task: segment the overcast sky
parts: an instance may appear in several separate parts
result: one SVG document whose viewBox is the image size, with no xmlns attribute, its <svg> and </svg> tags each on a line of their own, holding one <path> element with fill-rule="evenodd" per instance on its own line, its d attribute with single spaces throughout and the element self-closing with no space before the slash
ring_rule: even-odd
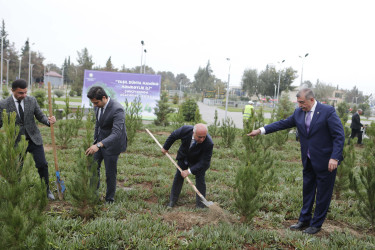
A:
<svg viewBox="0 0 375 250">
<path fill-rule="evenodd" d="M 214 74 L 223 81 L 227 81 L 230 67 L 230 86 L 240 86 L 244 69 L 255 68 L 262 71 L 269 64 L 273 64 L 285 60 L 281 67 L 292 67 L 297 70 L 299 76 L 294 85 L 298 85 L 301 80 L 302 59 L 298 57 L 310 53 L 303 61 L 303 80 L 310 80 L 313 84 L 318 80 L 346 89 L 352 89 L 355 85 L 366 94 L 375 93 L 375 29 L 374 1 L 320 0 L 309 1 L 301 0 L 246 0 L 242 1 L 200 0 L 179 1 L 175 0 L 142 0 L 138 1 L 114 0 L 101 1 L 97 0 L 0 0 L 0 16 L 5 22 L 9 40 L 14 42 L 19 52 L 28 37 L 33 44 L 32 50 L 41 52 L 46 59 L 45 63 L 52 63 L 61 66 L 65 58 L 69 57 L 76 64 L 77 52 L 86 47 L 96 65 L 104 66 L 110 56 L 115 67 L 119 68 L 124 64 L 128 69 L 141 64 L 141 40 L 145 41 L 146 63 L 156 71 L 170 71 L 176 74 L 185 73 L 192 82 L 199 67 L 205 67 L 209 60 Z"/>
</svg>

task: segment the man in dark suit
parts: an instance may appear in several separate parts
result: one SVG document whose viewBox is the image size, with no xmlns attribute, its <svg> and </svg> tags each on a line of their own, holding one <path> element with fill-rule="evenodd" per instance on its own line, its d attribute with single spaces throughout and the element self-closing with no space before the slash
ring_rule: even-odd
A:
<svg viewBox="0 0 375 250">
<path fill-rule="evenodd" d="M 305 229 L 303 233 L 314 234 L 320 231 L 328 211 L 332 195 L 336 173 L 339 162 L 343 159 L 342 155 L 345 139 L 344 130 L 342 124 L 333 107 L 319 103 L 315 100 L 313 91 L 310 89 L 302 89 L 297 94 L 297 99 L 299 106 L 289 118 L 281 120 L 251 132 L 247 136 L 255 136 L 261 134 L 267 134 L 281 130 L 296 127 L 298 128 L 301 148 L 301 155 L 303 166 L 303 204 L 298 223 L 290 227 L 291 230 L 301 230 Z M 311 212 L 316 198 L 316 205 L 313 219 Z"/>
<path fill-rule="evenodd" d="M 360 115 L 362 115 L 362 109 L 358 109 L 357 112 L 352 115 L 352 120 L 350 128 L 352 129 L 351 135 L 348 143 L 350 144 L 350 140 L 354 138 L 354 137 L 358 137 L 357 145 L 358 144 L 362 145 L 362 133 L 361 129 L 363 126 L 363 125 L 360 121 Z"/>
<path fill-rule="evenodd" d="M 48 162 L 46 161 L 42 138 L 41 134 L 35 122 L 34 115 L 39 122 L 49 126 L 57 121 L 54 116 L 47 118 L 40 108 L 35 97 L 27 96 L 27 85 L 26 81 L 22 79 L 18 79 L 12 83 L 12 95 L 0 102 L 0 109 L 1 115 L 4 109 L 5 109 L 7 113 L 17 112 L 16 123 L 20 128 L 20 129 L 17 139 L 17 143 L 24 134 L 28 143 L 27 151 L 33 155 L 34 162 L 39 174 L 40 178 L 45 181 L 47 188 L 47 195 L 48 199 L 53 200 L 55 199 L 49 188 L 49 183 Z M 0 114 L 0 127 L 2 127 L 2 118 Z"/>
<path fill-rule="evenodd" d="M 213 149 L 213 142 L 208 132 L 207 126 L 203 124 L 197 124 L 194 126 L 183 126 L 172 132 L 170 136 L 167 139 L 162 149 L 162 153 L 166 154 L 172 145 L 177 140 L 181 139 L 181 144 L 177 153 L 176 159 L 183 172 L 177 170 L 174 179 L 170 196 L 170 201 L 168 205 L 170 208 L 174 207 L 179 197 L 183 184 L 184 180 L 189 174 L 194 174 L 196 178 L 196 186 L 202 195 L 206 196 L 205 174 L 210 165 Z M 196 208 L 204 208 L 205 206 L 201 201 L 200 197 L 196 194 Z"/>
<path fill-rule="evenodd" d="M 106 181 L 107 187 L 105 199 L 107 203 L 113 203 L 116 189 L 117 163 L 120 153 L 125 151 L 127 147 L 127 137 L 125 125 L 125 112 L 122 105 L 107 95 L 103 88 L 95 86 L 88 91 L 87 96 L 93 104 L 95 108 L 96 120 L 94 138 L 94 144 L 86 150 L 86 155 L 94 154 L 94 158 L 98 163 L 98 174 L 100 177 L 100 169 L 101 163 L 104 159 L 106 174 Z"/>
</svg>

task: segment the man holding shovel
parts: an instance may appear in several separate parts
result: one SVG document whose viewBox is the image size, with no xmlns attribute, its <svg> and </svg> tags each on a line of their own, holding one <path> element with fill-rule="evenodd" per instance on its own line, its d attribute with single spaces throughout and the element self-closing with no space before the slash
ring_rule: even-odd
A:
<svg viewBox="0 0 375 250">
<path fill-rule="evenodd" d="M 7 113 L 15 112 L 17 113 L 16 124 L 20 127 L 19 134 L 17 138 L 17 143 L 24 134 L 28 143 L 27 151 L 33 155 L 33 158 L 40 177 L 45 182 L 47 189 L 47 199 L 54 200 L 55 198 L 49 188 L 49 183 L 48 162 L 46 161 L 42 138 L 41 134 L 35 122 L 34 116 L 40 122 L 48 126 L 55 123 L 56 121 L 55 117 L 53 116 L 47 118 L 40 108 L 35 97 L 27 96 L 27 85 L 26 81 L 22 79 L 18 79 L 12 83 L 12 95 L 0 102 L 0 115 L 3 111 L 4 108 Z M 0 127 L 2 127 L 1 114 L 0 116 Z"/>
<path fill-rule="evenodd" d="M 177 202 L 183 185 L 184 180 L 189 174 L 194 174 L 196 178 L 196 186 L 200 193 L 204 196 L 206 195 L 205 173 L 210 166 L 213 149 L 213 142 L 210 136 L 209 137 L 207 126 L 204 124 L 197 124 L 194 126 L 188 125 L 180 127 L 180 128 L 172 132 L 165 142 L 163 147 L 161 150 L 163 154 L 167 154 L 169 149 L 176 140 L 181 140 L 181 144 L 177 154 L 176 160 L 183 171 L 181 172 L 177 169 L 174 179 L 171 191 L 168 207 L 171 208 L 175 206 Z M 200 197 L 196 194 L 196 208 L 204 208 L 205 206 L 202 202 Z"/>
</svg>

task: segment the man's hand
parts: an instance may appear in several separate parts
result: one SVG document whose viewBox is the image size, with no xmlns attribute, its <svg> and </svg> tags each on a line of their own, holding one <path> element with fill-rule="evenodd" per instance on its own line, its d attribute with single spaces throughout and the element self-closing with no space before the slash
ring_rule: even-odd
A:
<svg viewBox="0 0 375 250">
<path fill-rule="evenodd" d="M 93 145 L 87 149 L 85 153 L 87 155 L 85 156 L 91 155 L 96 153 L 99 149 L 96 145 Z"/>
<path fill-rule="evenodd" d="M 162 147 L 161 151 L 164 155 L 168 153 L 168 150 L 166 150 L 163 148 Z"/>
<path fill-rule="evenodd" d="M 184 170 L 181 172 L 181 176 L 184 178 L 185 178 L 189 175 L 190 175 L 189 171 L 188 170 Z"/>
<path fill-rule="evenodd" d="M 329 162 L 328 168 L 329 172 L 330 172 L 334 171 L 337 167 L 338 165 L 338 161 L 335 159 L 330 159 Z"/>
<path fill-rule="evenodd" d="M 48 120 L 50 124 L 54 124 L 56 122 L 56 118 L 53 116 L 49 117 L 48 116 Z"/>
<path fill-rule="evenodd" d="M 257 130 L 254 130 L 250 133 L 246 135 L 248 136 L 255 137 L 256 136 L 260 134 L 261 134 L 261 130 L 259 129 L 255 129 Z"/>
</svg>

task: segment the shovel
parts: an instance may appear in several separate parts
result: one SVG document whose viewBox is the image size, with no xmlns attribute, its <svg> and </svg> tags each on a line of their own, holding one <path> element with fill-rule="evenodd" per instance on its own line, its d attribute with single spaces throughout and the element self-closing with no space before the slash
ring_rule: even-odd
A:
<svg viewBox="0 0 375 250">
<path fill-rule="evenodd" d="M 189 178 L 189 177 L 184 178 L 187 179 L 188 182 L 192 187 L 197 194 L 201 199 L 203 204 L 209 207 L 215 204 L 211 201 L 207 201 L 205 198 L 199 191 L 196 187 L 191 181 Z M 164 154 L 166 155 L 180 172 L 182 172 L 183 171 L 173 159 L 168 153 Z M 159 146 L 161 148 L 163 148 L 161 144 L 158 141 L 148 129 L 146 129 L 147 132 L 154 140 Z"/>
<path fill-rule="evenodd" d="M 63 200 L 63 195 L 66 188 L 65 189 L 64 181 L 60 179 L 60 174 L 58 166 L 57 156 L 55 139 L 54 132 L 54 125 L 52 124 L 50 124 L 51 131 L 51 135 L 53 151 L 55 167 L 56 175 L 56 182 L 57 186 L 58 196 L 60 200 Z M 53 116 L 52 108 L 51 93 L 51 84 L 52 83 L 48 82 L 48 94 L 49 112 L 49 116 Z"/>
</svg>

